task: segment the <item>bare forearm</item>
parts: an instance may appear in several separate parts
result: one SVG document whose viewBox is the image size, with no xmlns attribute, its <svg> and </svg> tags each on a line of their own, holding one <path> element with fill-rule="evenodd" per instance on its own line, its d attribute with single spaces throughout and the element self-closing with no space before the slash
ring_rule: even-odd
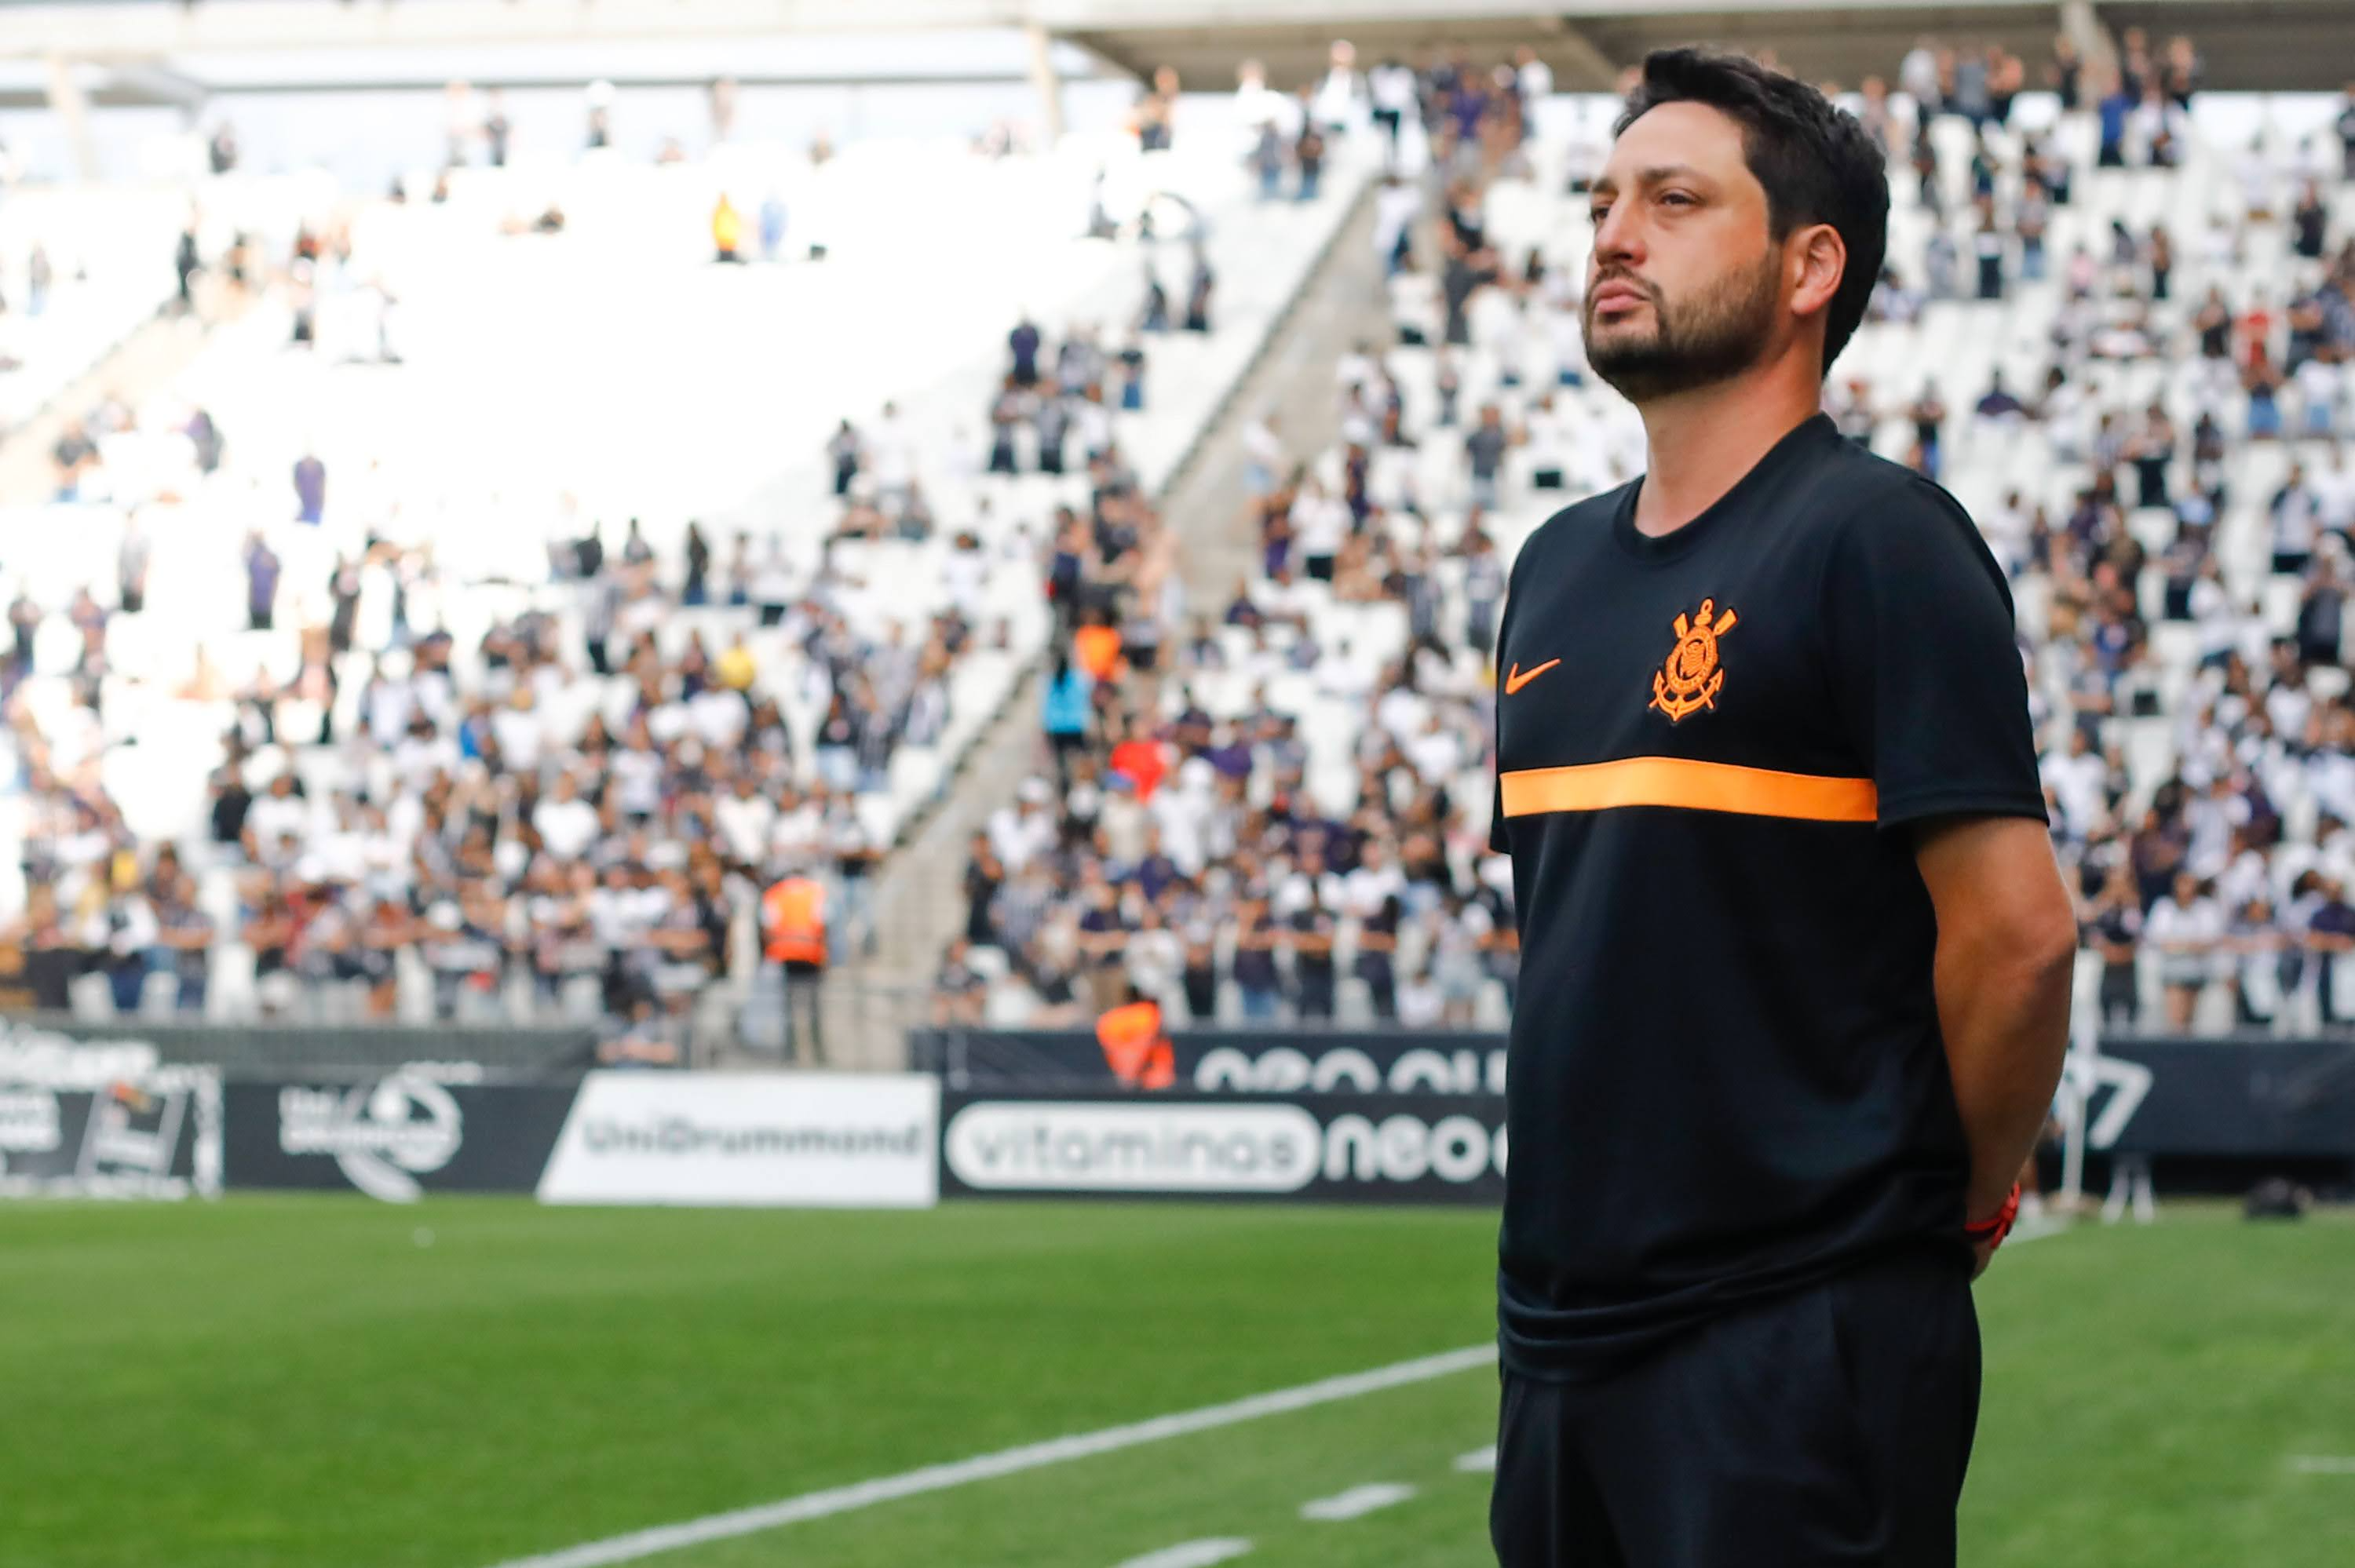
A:
<svg viewBox="0 0 2355 1568">
<path fill-rule="evenodd" d="M 2046 1118 L 2067 1048 L 2073 951 L 2042 956 L 1941 940 L 1934 983 L 1950 1075 L 1970 1152 L 1971 1169 L 1966 1207 L 1968 1218 L 1982 1218 L 1998 1208 L 2031 1152 Z"/>
</svg>

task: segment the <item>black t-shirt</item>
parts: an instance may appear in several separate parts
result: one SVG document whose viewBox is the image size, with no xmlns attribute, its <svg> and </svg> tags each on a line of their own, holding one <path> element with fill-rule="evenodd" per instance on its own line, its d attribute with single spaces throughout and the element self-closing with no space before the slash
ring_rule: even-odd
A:
<svg viewBox="0 0 2355 1568">
<path fill-rule="evenodd" d="M 87 969 L 91 956 L 80 948 L 29 946 L 23 951 L 21 987 L 29 993 L 30 1006 L 43 1011 L 62 1012 L 69 1010 L 71 982 Z"/>
<path fill-rule="evenodd" d="M 1363 934 L 1397 938 L 1401 918 L 1401 900 L 1393 895 L 1386 897 L 1379 910 L 1361 918 L 1360 928 Z M 1362 979 L 1377 984 L 1390 978 L 1393 971 L 1394 949 L 1380 949 L 1361 946 L 1357 955 L 1355 971 Z"/>
<path fill-rule="evenodd" d="M 253 798 L 240 782 L 232 780 L 214 799 L 209 814 L 212 839 L 214 842 L 226 844 L 239 842 Z"/>
<path fill-rule="evenodd" d="M 1233 979 L 1239 986 L 1259 990 L 1273 990 L 1279 984 L 1273 948 L 1246 947 L 1239 942 L 1234 951 L 1231 966 Z M 1241 922 L 1239 934 L 1265 938 L 1274 934 L 1274 922 L 1263 909 L 1250 916 Z"/>
<path fill-rule="evenodd" d="M 2301 203 L 2293 214 L 2294 239 L 2293 248 L 2299 256 L 2309 259 L 2318 259 L 2323 254 L 2328 211 L 2318 201 Z"/>
<path fill-rule="evenodd" d="M 1312 980 L 1330 984 L 1335 972 L 1335 959 L 1329 939 L 1333 932 L 1333 922 L 1329 914 L 1318 906 L 1313 906 L 1294 912 L 1285 924 L 1295 935 L 1327 939 L 1314 950 L 1305 946 L 1295 946 L 1294 957 L 1295 977 L 1304 981 Z"/>
<path fill-rule="evenodd" d="M 2131 948 L 2137 942 L 2141 924 L 2139 911 L 2132 905 L 2106 906 L 2087 923 L 2090 939 L 2115 948 Z M 2105 959 L 2106 967 L 2132 973 L 2137 966 L 2130 956 L 2122 960 Z"/>
<path fill-rule="evenodd" d="M 1508 440 L 1507 432 L 1500 427 L 1481 426 L 1466 436 L 1465 444 L 1473 472 L 1483 477 L 1492 477 L 1500 466 Z"/>
<path fill-rule="evenodd" d="M 1817 1279 L 1870 1250 L 1923 1238 L 1951 1238 L 1959 1263 L 1968 1158 L 1935 1016 L 1933 910 L 1902 824 L 1944 814 L 2044 815 L 2005 577 L 1966 514 L 1937 486 L 1843 440 L 1822 415 L 1794 430 L 1719 503 L 1669 536 L 1642 536 L 1632 521 L 1639 482 L 1562 511 L 1530 537 L 1515 565 L 1499 646 L 1499 778 L 1492 847 L 1510 852 L 1524 968 L 1509 1048 L 1509 1163 L 1499 1270 L 1501 1347 L 1509 1366 L 1540 1377 L 1575 1379 L 1734 1303 Z"/>
</svg>

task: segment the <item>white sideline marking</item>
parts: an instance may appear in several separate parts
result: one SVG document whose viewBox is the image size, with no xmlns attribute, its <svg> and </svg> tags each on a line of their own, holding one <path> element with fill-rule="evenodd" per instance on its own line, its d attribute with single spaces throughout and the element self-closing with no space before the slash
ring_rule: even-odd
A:
<svg viewBox="0 0 2355 1568">
<path fill-rule="evenodd" d="M 496 1568 L 600 1568 L 908 1498 L 1389 1390 L 1495 1363 L 1495 1346 L 1479 1345 L 1088 1434 L 1074 1435 L 776 1501 L 640 1531 L 499 1564 Z"/>
<path fill-rule="evenodd" d="M 1206 1540 L 1185 1543 L 1130 1560 L 1118 1568 L 1208 1568 L 1250 1552 L 1252 1543 L 1247 1539 L 1228 1538 Z"/>
<path fill-rule="evenodd" d="M 1301 1508 L 1300 1516 L 1305 1520 L 1334 1521 L 1350 1520 L 1403 1501 L 1414 1495 L 1415 1489 L 1409 1485 L 1395 1483 L 1374 1483 L 1356 1487 L 1332 1497 L 1309 1502 Z"/>
<path fill-rule="evenodd" d="M 1497 1465 L 1497 1451 L 1495 1445 L 1462 1455 L 1454 1463 L 1454 1470 L 1465 1473 L 1481 1473 L 1493 1472 Z"/>
<path fill-rule="evenodd" d="M 2355 1456 L 2292 1456 L 2289 1461 L 2290 1467 L 2296 1473 L 2328 1475 L 2355 1475 Z"/>
</svg>

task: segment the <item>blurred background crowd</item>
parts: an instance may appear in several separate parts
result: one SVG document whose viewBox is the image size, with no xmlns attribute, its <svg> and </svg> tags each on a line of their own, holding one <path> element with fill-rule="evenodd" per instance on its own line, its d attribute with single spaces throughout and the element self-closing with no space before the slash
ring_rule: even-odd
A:
<svg viewBox="0 0 2355 1568">
<path fill-rule="evenodd" d="M 1641 471 L 1641 428 L 1582 364 L 1587 186 L 1608 147 L 1612 99 L 1562 91 L 1529 48 L 1369 58 L 1340 42 L 1295 90 L 1248 60 L 1218 92 L 1155 71 L 1101 129 L 1052 143 L 1003 120 L 953 145 L 749 135 L 730 81 L 708 89 L 701 136 L 629 134 L 629 93 L 593 84 L 570 127 L 461 81 L 443 94 L 439 159 L 383 182 L 252 168 L 227 116 L 165 191 L 11 190 L 0 207 L 0 568 L 12 638 L 0 662 L 0 840 L 13 1005 L 231 1021 L 588 1022 L 633 1059 L 676 1060 L 692 1038 L 761 1038 L 776 1007 L 780 946 L 762 896 L 792 878 L 823 886 L 824 966 L 838 990 L 895 939 L 877 895 L 936 809 L 1013 704 L 1023 776 L 990 800 L 920 945 L 918 1022 L 1074 1025 L 1134 995 L 1197 1023 L 1499 1024 L 1519 983 L 1508 867 L 1487 850 L 1497 620 L 1519 541 L 1561 507 Z M 1954 488 L 2013 577 L 2056 842 L 2082 899 L 2088 991 L 2114 1027 L 2321 1029 L 2355 1018 L 2355 720 L 2342 645 L 2355 536 L 2355 99 L 2209 94 L 2198 41 L 2124 29 L 2113 58 L 1927 37 L 1863 80 L 1823 83 L 1888 152 L 1892 241 L 1866 327 L 1828 379 L 1824 409 L 1845 434 Z M 1307 409 L 1233 399 L 1300 285 L 1345 237 L 1379 279 Z M 1169 487 L 1215 441 L 1234 459 L 1226 514 L 1170 521 Z M 155 312 L 172 330 L 148 374 L 84 377 Z"/>
</svg>

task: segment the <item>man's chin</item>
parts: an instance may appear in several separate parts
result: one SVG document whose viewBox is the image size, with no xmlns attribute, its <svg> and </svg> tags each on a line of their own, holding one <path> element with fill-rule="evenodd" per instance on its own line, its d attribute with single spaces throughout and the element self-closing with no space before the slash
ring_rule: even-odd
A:
<svg viewBox="0 0 2355 1568">
<path fill-rule="evenodd" d="M 1661 355 L 1657 341 L 1614 341 L 1605 338 L 1589 344 L 1588 364 L 1597 377 L 1635 402 L 1673 387 L 1680 380 L 1681 367 Z"/>
</svg>

